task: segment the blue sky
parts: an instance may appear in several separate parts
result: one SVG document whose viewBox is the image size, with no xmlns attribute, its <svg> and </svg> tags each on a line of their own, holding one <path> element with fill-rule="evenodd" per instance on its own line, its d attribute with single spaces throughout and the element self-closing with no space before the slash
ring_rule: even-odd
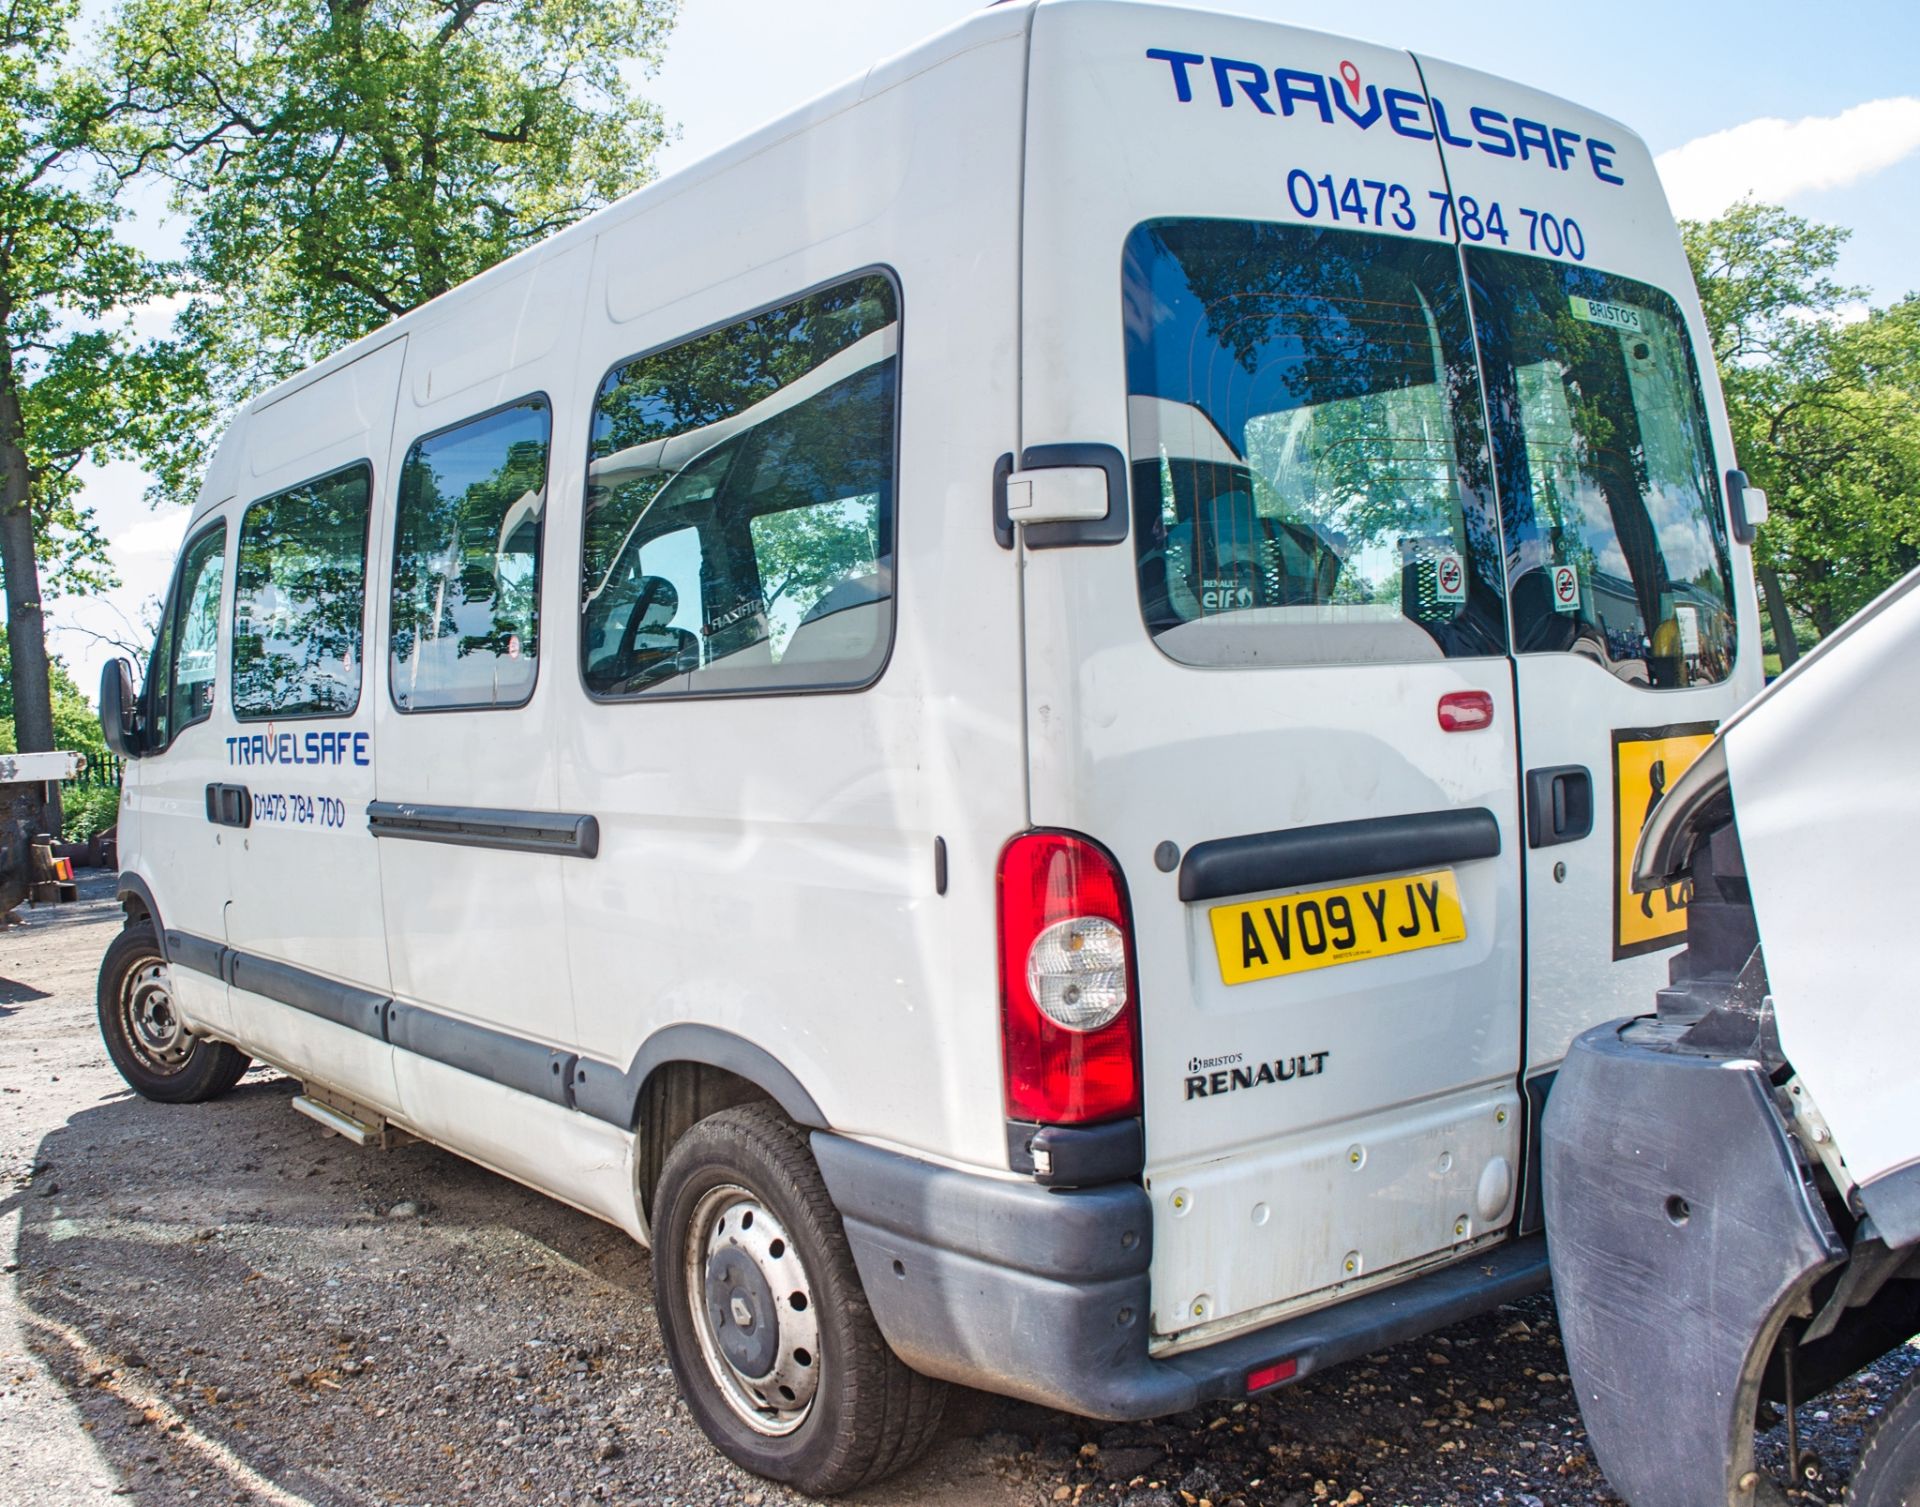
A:
<svg viewBox="0 0 1920 1507">
<path fill-rule="evenodd" d="M 1218 7 L 1433 54 L 1546 89 L 1624 120 L 1659 154 L 1689 148 L 1661 165 L 1678 213 L 1712 214 L 1714 185 L 1738 179 L 1807 216 L 1854 229 L 1839 273 L 1884 304 L 1920 286 L 1920 3 L 1860 0 L 1819 9 L 1775 0 L 1620 0 L 1605 6 L 1498 3 L 1446 6 L 1427 1 L 1225 0 Z M 972 0 L 687 0 L 660 74 L 643 84 L 680 132 L 660 161 L 664 171 L 685 165 L 976 9 Z M 89 688 L 110 650 L 82 629 L 123 637 L 164 587 L 185 520 L 181 513 L 155 515 L 141 500 L 145 479 L 131 466 L 112 466 L 89 474 L 87 500 L 95 507 L 125 584 L 104 599 L 52 603 L 53 645 Z M 152 196 L 142 196 L 138 240 L 160 251 L 171 250 L 175 239 Z M 89 0 L 89 17 L 105 14 L 105 0 Z"/>
</svg>

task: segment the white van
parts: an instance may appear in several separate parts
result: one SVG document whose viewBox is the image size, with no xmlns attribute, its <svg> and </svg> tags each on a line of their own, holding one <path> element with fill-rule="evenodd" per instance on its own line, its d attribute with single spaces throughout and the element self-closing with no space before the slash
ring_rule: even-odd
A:
<svg viewBox="0 0 1920 1507">
<path fill-rule="evenodd" d="M 102 975 L 102 1024 L 129 1081 L 155 1098 L 205 1098 L 258 1057 L 306 1082 L 305 1109 L 360 1137 L 404 1128 L 651 1240 L 662 1328 L 694 1412 L 733 1459 L 818 1492 L 869 1481 L 914 1456 L 951 1380 L 1105 1418 L 1141 1418 L 1270 1387 L 1541 1284 L 1536 1125 L 1556 1064 L 1581 1028 L 1641 1008 L 1683 934 L 1685 893 L 1633 894 L 1626 865 L 1649 805 L 1762 679 L 1747 517 L 1688 265 L 1644 144 L 1599 115 L 1448 63 L 1247 19 L 1104 0 L 998 4 L 701 164 L 654 184 L 259 397 L 234 423 L 207 475 L 142 697 L 116 668 L 102 709 L 133 762 L 121 830 L 129 922 Z"/>
</svg>

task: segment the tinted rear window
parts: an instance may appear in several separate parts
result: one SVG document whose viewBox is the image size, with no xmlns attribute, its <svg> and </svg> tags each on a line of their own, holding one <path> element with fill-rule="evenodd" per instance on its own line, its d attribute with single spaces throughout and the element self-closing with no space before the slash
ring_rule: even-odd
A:
<svg viewBox="0 0 1920 1507">
<path fill-rule="evenodd" d="M 1385 662 L 1504 652 L 1499 533 L 1459 262 L 1452 246 L 1356 232 L 1227 220 L 1161 220 L 1132 233 L 1125 254 L 1126 339 L 1136 547 L 1143 612 L 1159 647 L 1178 660 L 1199 665 Z"/>
<path fill-rule="evenodd" d="M 1471 247 L 1466 252 L 1507 527 L 1514 631 L 1517 650 L 1584 652 L 1624 679 L 1659 689 L 1716 682 L 1730 674 L 1736 647 L 1728 540 L 1701 386 L 1683 316 L 1673 299 L 1659 289 L 1604 272 Z"/>
</svg>

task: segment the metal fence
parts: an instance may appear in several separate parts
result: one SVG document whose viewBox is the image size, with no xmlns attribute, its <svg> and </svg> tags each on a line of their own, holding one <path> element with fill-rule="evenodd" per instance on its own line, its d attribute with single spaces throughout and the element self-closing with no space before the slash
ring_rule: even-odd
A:
<svg viewBox="0 0 1920 1507">
<path fill-rule="evenodd" d="M 64 788 L 86 787 L 120 789 L 124 774 L 124 760 L 113 754 L 89 755 L 84 768 L 77 778 L 62 782 Z"/>
</svg>

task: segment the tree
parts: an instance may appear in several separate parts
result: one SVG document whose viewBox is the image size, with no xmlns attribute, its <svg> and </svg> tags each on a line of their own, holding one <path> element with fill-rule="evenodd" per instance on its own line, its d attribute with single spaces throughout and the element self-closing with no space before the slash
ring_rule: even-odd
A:
<svg viewBox="0 0 1920 1507">
<path fill-rule="evenodd" d="M 1791 663 L 1793 635 L 1788 609 L 1822 636 L 1920 561 L 1920 299 L 1914 296 L 1850 322 L 1847 306 L 1864 298 L 1861 290 L 1840 285 L 1830 277 L 1848 233 L 1766 205 L 1742 202 L 1714 221 L 1682 226 L 1719 368 L 1740 463 L 1769 495 L 1771 519 L 1762 529 L 1756 561 L 1783 659 Z"/>
<path fill-rule="evenodd" d="M 53 747 L 82 752 L 91 764 L 104 761 L 108 753 L 94 708 L 73 680 L 59 658 L 55 656 L 49 659 L 50 694 L 53 728 Z M 9 658 L 4 636 L 0 636 L 0 753 L 16 752 L 11 733 L 13 705 Z"/>
<path fill-rule="evenodd" d="M 55 747 L 55 708 L 45 639 L 43 597 L 61 590 L 92 590 L 112 581 L 104 543 L 79 495 L 79 462 L 131 455 L 167 469 L 170 424 L 196 392 L 191 366 L 169 345 L 135 343 L 125 329 L 129 308 L 170 291 L 169 270 L 143 257 L 116 237 L 118 179 L 101 164 L 118 128 L 115 105 L 103 89 L 64 62 L 76 0 L 14 0 L 0 20 L 0 573 L 5 579 L 11 710 L 18 747 L 28 751 Z"/>
<path fill-rule="evenodd" d="M 182 314 L 182 327 L 217 371 L 229 400 L 413 309 L 647 180 L 664 133 L 658 109 L 636 96 L 622 75 L 622 64 L 657 65 L 677 0 L 300 0 L 270 7 L 253 0 L 124 0 L 109 34 L 104 74 L 147 131 L 126 162 L 170 178 L 199 292 Z"/>
</svg>

